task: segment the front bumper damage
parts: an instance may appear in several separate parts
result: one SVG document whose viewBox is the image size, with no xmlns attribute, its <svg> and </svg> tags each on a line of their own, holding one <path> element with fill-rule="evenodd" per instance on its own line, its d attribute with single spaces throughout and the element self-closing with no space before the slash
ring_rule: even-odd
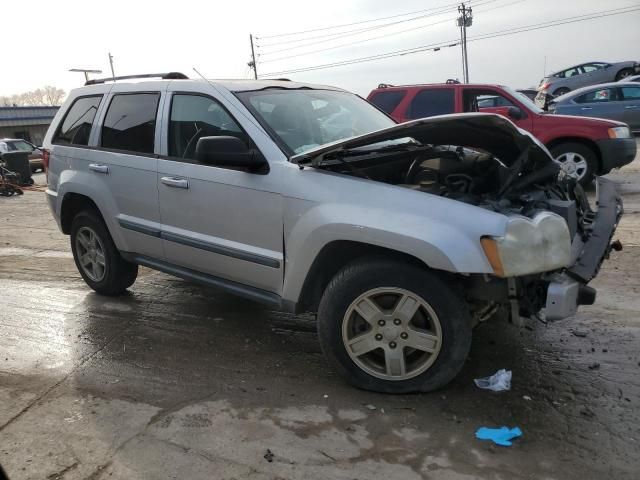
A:
<svg viewBox="0 0 640 480">
<path fill-rule="evenodd" d="M 577 235 L 572 244 L 573 262 L 571 266 L 564 271 L 553 276 L 547 288 L 545 315 L 545 320 L 558 320 L 574 315 L 579 305 L 594 304 L 596 291 L 587 285 L 598 273 L 603 262 L 608 256 L 612 249 L 621 250 L 620 242 L 612 242 L 612 238 L 623 212 L 622 198 L 617 193 L 614 182 L 598 177 L 596 185 L 597 209 L 592 215 L 588 233 L 581 237 Z"/>
</svg>

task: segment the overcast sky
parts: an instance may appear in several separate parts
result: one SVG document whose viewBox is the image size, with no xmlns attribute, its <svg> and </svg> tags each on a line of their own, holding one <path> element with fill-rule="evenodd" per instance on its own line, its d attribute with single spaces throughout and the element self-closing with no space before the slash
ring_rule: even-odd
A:
<svg viewBox="0 0 640 480">
<path fill-rule="evenodd" d="M 453 0 L 324 0 L 318 3 L 295 0 L 250 1 L 238 0 L 227 2 L 188 0 L 165 2 L 138 0 L 114 0 L 98 3 L 81 0 L 30 0 L 26 2 L 10 1 L 3 5 L 2 40 L 5 57 L 0 72 L 0 95 L 19 93 L 48 84 L 68 90 L 83 84 L 82 74 L 67 72 L 72 67 L 96 68 L 109 73 L 108 52 L 113 53 L 116 75 L 165 71 L 181 71 L 192 77 L 194 65 L 208 78 L 247 78 L 251 75 L 246 64 L 250 58 L 249 33 L 258 36 L 259 73 L 275 72 L 357 58 L 458 39 L 460 34 L 454 20 L 457 15 Z M 640 60 L 640 10 L 630 13 L 469 43 L 469 68 L 471 82 L 501 83 L 519 88 L 537 85 L 543 75 L 545 60 L 547 72 L 591 60 L 605 61 Z M 283 75 L 296 80 L 336 85 L 365 95 L 381 82 L 398 84 L 438 82 L 461 76 L 460 46 L 451 48 L 308 72 Z M 468 31 L 468 38 L 505 29 L 640 4 L 637 0 L 478 0 L 470 2 L 474 9 L 474 24 Z M 339 38 L 314 38 L 303 42 L 266 46 L 270 43 L 306 38 L 302 36 L 263 38 L 270 35 L 313 29 L 438 8 L 448 6 L 446 13 L 423 12 L 427 17 Z M 306 37 L 366 28 L 416 17 L 418 14 L 310 33 Z M 276 61 L 267 60 L 345 44 L 358 41 L 353 45 Z M 362 40 L 408 29 L 414 30 L 371 41 Z M 277 53 L 273 51 L 300 45 L 307 47 Z"/>
</svg>

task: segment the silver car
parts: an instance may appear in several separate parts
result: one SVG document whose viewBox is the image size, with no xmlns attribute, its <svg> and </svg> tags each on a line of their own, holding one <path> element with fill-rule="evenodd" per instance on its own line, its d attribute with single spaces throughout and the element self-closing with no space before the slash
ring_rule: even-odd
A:
<svg viewBox="0 0 640 480">
<path fill-rule="evenodd" d="M 539 94 L 537 98 L 540 104 L 545 99 L 547 95 L 555 96 L 559 96 L 582 87 L 603 83 L 617 81 L 629 76 L 640 73 L 640 64 L 635 61 L 627 61 L 623 62 L 612 63 L 600 62 L 591 62 L 574 66 L 547 76 L 541 80 L 538 89 Z"/>
<path fill-rule="evenodd" d="M 540 142 L 500 115 L 476 113 L 441 116 L 398 124 L 364 99 L 338 88 L 283 81 L 191 81 L 181 74 L 168 73 L 159 80 L 135 82 L 90 81 L 88 86 L 72 91 L 45 136 L 49 205 L 62 232 L 68 235 L 79 274 L 92 289 L 103 295 L 119 295 L 135 283 L 139 264 L 289 312 L 316 311 L 319 342 L 330 363 L 356 387 L 390 393 L 434 390 L 446 384 L 462 369 L 470 349 L 473 325 L 496 316 L 520 322 L 523 316 L 554 321 L 574 314 L 578 306 L 595 302 L 595 290 L 589 286 L 612 247 L 610 241 L 623 210 L 613 183 L 598 179 L 598 210 L 592 211 L 583 191 L 565 176 Z"/>
<path fill-rule="evenodd" d="M 632 131 L 640 133 L 640 84 L 629 82 L 614 82 L 579 89 L 561 96 L 551 101 L 548 108 L 550 113 L 594 117 L 621 121 L 627 123 Z"/>
<path fill-rule="evenodd" d="M 640 83 L 640 75 L 632 75 L 634 76 L 630 76 L 620 79 L 619 82 L 629 82 Z"/>
</svg>

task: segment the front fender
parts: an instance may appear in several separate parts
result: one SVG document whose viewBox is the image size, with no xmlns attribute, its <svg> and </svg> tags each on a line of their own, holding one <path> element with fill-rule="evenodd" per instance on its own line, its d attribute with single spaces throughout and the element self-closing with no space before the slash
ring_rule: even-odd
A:
<svg viewBox="0 0 640 480">
<path fill-rule="evenodd" d="M 479 243 L 482 235 L 501 235 L 504 231 L 507 217 L 458 202 L 452 202 L 449 221 L 445 221 L 441 212 L 432 216 L 369 206 L 332 203 L 323 203 L 310 206 L 308 202 L 300 202 L 289 207 L 285 217 L 285 229 L 286 263 L 283 296 L 286 300 L 297 301 L 307 275 L 316 257 L 325 246 L 334 241 L 353 241 L 386 248 L 415 257 L 431 268 L 456 273 L 494 273 Z M 468 222 L 459 223 L 462 212 L 470 214 Z"/>
</svg>

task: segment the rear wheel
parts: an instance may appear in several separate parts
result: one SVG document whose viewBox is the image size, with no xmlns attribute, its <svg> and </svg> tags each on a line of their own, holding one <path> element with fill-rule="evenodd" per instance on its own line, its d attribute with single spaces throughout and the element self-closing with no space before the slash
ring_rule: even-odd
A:
<svg viewBox="0 0 640 480">
<path fill-rule="evenodd" d="M 472 331 L 470 318 L 464 303 L 447 284 L 432 273 L 409 264 L 379 259 L 368 259 L 348 266 L 336 275 L 324 292 L 318 311 L 318 333 L 323 352 L 340 374 L 356 387 L 384 393 L 402 393 L 434 390 L 445 385 L 455 377 L 462 367 L 469 351 Z"/>
<path fill-rule="evenodd" d="M 134 283 L 138 272 L 138 266 L 123 259 L 117 249 L 101 217 L 95 211 L 82 211 L 75 216 L 72 222 L 71 233 L 71 246 L 75 262 L 79 272 L 87 284 L 98 293 L 106 295 L 117 295 L 123 292 Z"/>
<path fill-rule="evenodd" d="M 555 162 L 559 164 L 566 175 L 574 179 L 584 186 L 588 185 L 592 182 L 597 170 L 598 163 L 596 155 L 589 147 L 578 143 L 568 142 L 552 147 L 551 152 Z"/>
<path fill-rule="evenodd" d="M 632 69 L 626 68 L 619 71 L 616 76 L 616 81 L 618 81 L 628 77 L 632 75 L 633 71 Z"/>
</svg>

